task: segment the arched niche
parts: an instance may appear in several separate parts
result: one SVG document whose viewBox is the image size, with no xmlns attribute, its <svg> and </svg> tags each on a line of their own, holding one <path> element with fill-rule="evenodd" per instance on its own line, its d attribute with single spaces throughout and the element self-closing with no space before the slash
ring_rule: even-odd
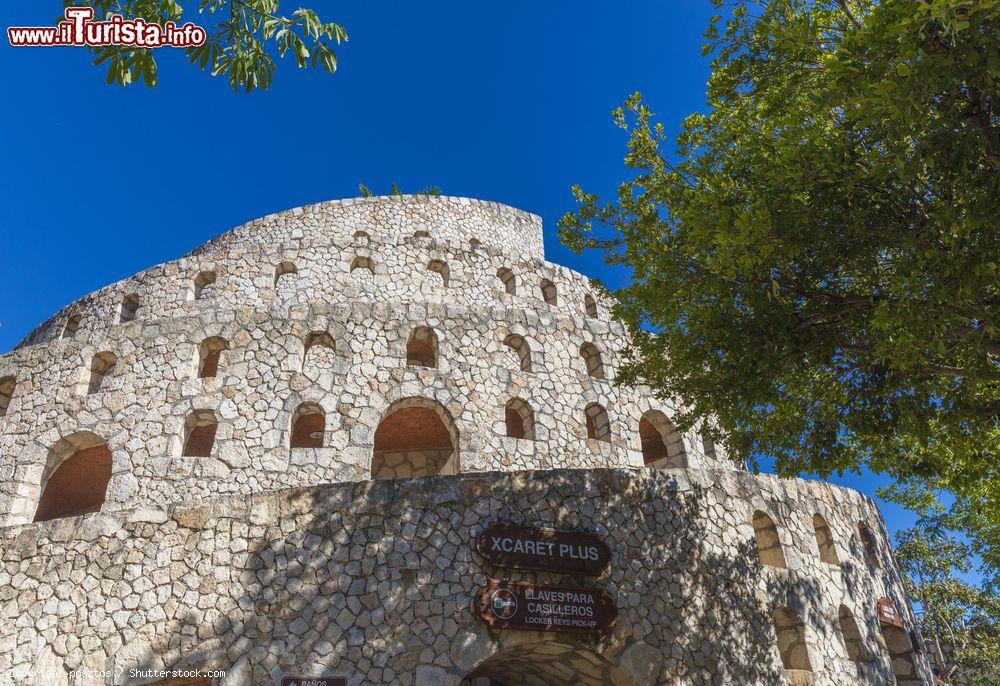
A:
<svg viewBox="0 0 1000 686">
<path fill-rule="evenodd" d="M 777 647 L 784 668 L 790 672 L 812 672 L 812 668 L 805 636 L 805 627 L 802 620 L 795 611 L 788 607 L 778 607 L 773 610 L 772 617 L 777 639 Z M 800 683 L 804 681 L 803 675 L 795 674 L 790 674 L 792 683 Z"/>
<path fill-rule="evenodd" d="M 586 342 L 580 346 L 580 355 L 584 362 L 587 373 L 590 377 L 597 379 L 604 379 L 606 378 L 603 360 L 601 353 L 597 346 L 590 342 Z"/>
<path fill-rule="evenodd" d="M 406 366 L 413 366 L 433 368 L 438 367 L 438 357 L 439 347 L 437 334 L 429 326 L 417 326 L 411 332 L 406 343 Z"/>
<path fill-rule="evenodd" d="M 430 261 L 427 265 L 426 269 L 429 273 L 433 274 L 438 286 L 446 288 L 449 286 L 450 274 L 450 269 L 447 263 L 441 260 L 436 259 Z"/>
<path fill-rule="evenodd" d="M 119 311 L 119 323 L 126 323 L 134 320 L 140 305 L 140 300 L 138 294 L 133 293 L 126 296 L 122 302 Z"/>
<path fill-rule="evenodd" d="M 530 346 L 527 341 L 520 335 L 512 333 L 507 336 L 504 341 L 504 346 L 516 355 L 518 367 L 521 371 L 532 373 L 533 369 Z"/>
<path fill-rule="evenodd" d="M 215 413 L 206 409 L 199 409 L 191 412 L 185 420 L 184 431 L 184 438 L 182 456 L 187 457 L 207 457 L 212 455 L 215 445 L 218 423 Z"/>
<path fill-rule="evenodd" d="M 506 267 L 502 267 L 497 270 L 496 275 L 504 287 L 505 293 L 512 295 L 516 295 L 517 291 L 517 286 L 516 277 L 513 271 Z"/>
<path fill-rule="evenodd" d="M 587 438 L 604 442 L 610 442 L 612 436 L 610 421 L 607 410 L 602 405 L 595 403 L 591 403 L 584 409 Z"/>
<path fill-rule="evenodd" d="M 752 522 L 758 554 L 762 564 L 772 567 L 783 569 L 788 568 L 775 521 L 767 514 L 759 510 L 753 513 Z"/>
<path fill-rule="evenodd" d="M 640 419 L 638 429 L 644 465 L 653 468 L 683 468 L 688 466 L 688 462 L 682 435 L 664 413 L 658 410 L 648 410 Z"/>
<path fill-rule="evenodd" d="M 210 297 L 215 283 L 217 279 L 215 271 L 210 271 L 206 270 L 198 273 L 193 280 L 191 288 L 189 292 L 189 299 L 196 300 Z"/>
<path fill-rule="evenodd" d="M 835 565 L 839 564 L 839 557 L 837 553 L 834 538 L 831 530 L 827 522 L 823 516 L 818 513 L 814 515 L 812 520 L 816 539 L 821 561 L 825 563 Z"/>
<path fill-rule="evenodd" d="M 446 408 L 435 400 L 421 397 L 411 397 L 395 402 L 384 414 L 375 432 L 373 449 L 371 474 L 373 479 L 386 479 L 431 476 L 445 474 L 458 474 L 459 467 L 458 432 L 452 417 Z"/>
<path fill-rule="evenodd" d="M 519 398 L 512 398 L 505 405 L 505 428 L 507 437 L 526 440 L 535 440 L 535 426 L 533 410 L 529 403 Z"/>
<path fill-rule="evenodd" d="M 91 432 L 76 432 L 56 442 L 49 451 L 40 486 L 41 493 L 33 521 L 38 522 L 99 511 L 105 501 L 107 488 L 112 472 L 112 457 L 106 441 Z"/>
<path fill-rule="evenodd" d="M 326 414 L 322 407 L 314 403 L 302 403 L 293 414 L 290 436 L 290 448 L 322 448 L 324 444 L 326 425 Z"/>
<path fill-rule="evenodd" d="M 199 344 L 198 378 L 215 378 L 218 374 L 220 367 L 225 362 L 224 355 L 230 348 L 229 343 L 226 339 L 218 336 L 213 336 L 205 339 Z"/>
</svg>

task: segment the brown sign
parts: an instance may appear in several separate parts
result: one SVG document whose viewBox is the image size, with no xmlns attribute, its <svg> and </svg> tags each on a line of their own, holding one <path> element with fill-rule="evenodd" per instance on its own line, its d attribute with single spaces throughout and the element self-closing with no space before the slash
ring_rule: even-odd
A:
<svg viewBox="0 0 1000 686">
<path fill-rule="evenodd" d="M 323 676 L 314 677 L 304 676 L 285 676 L 281 682 L 281 686 L 347 686 L 347 681 L 345 677 Z"/>
<path fill-rule="evenodd" d="M 552 586 L 490 579 L 475 597 L 475 609 L 479 617 L 492 628 L 595 634 L 606 634 L 614 627 L 619 616 L 613 602 L 602 590 L 589 588 Z"/>
<path fill-rule="evenodd" d="M 489 527 L 476 538 L 477 549 L 487 562 L 497 566 L 599 576 L 610 562 L 610 551 L 597 535 L 589 532 L 570 532 L 547 528 L 529 527 L 510 524 L 496 524 Z"/>
<path fill-rule="evenodd" d="M 877 601 L 877 616 L 880 623 L 903 628 L 903 623 L 901 615 L 892 603 L 888 598 L 882 598 Z"/>
</svg>

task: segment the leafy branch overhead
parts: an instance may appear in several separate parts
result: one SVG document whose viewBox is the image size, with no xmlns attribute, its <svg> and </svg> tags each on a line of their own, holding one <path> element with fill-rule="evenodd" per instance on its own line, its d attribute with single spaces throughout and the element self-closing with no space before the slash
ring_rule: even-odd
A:
<svg viewBox="0 0 1000 686">
<path fill-rule="evenodd" d="M 837 472 L 865 468 L 951 491 L 961 505 L 984 514 L 979 543 L 1000 546 L 991 532 L 1000 526 L 1000 131 L 1000 3 L 995 0 L 789 0 L 718 2 L 720 13 L 706 31 L 706 53 L 713 57 L 706 113 L 691 114 L 673 141 L 640 96 L 631 97 L 613 116 L 628 135 L 625 163 L 631 172 L 610 202 L 576 188 L 579 207 L 560 221 L 561 236 L 573 249 L 600 248 L 609 262 L 629 267 L 633 282 L 620 292 L 619 314 L 631 328 L 632 343 L 622 377 L 647 382 L 663 396 L 683 400 L 682 427 L 707 420 L 738 457 L 772 456 L 782 474 Z"/>
<path fill-rule="evenodd" d="M 281 58 L 291 55 L 300 68 L 319 67 L 332 74 L 337 68 L 337 55 L 333 47 L 347 41 L 347 33 L 340 24 L 322 21 L 312 9 L 298 8 L 288 14 L 281 13 L 278 0 L 203 0 L 185 3 L 174 0 L 65 0 L 65 6 L 82 5 L 95 7 L 95 20 L 116 13 L 127 18 L 140 18 L 161 24 L 172 21 L 178 24 L 191 21 L 204 27 L 209 34 L 205 43 L 185 50 L 190 63 L 214 76 L 226 76 L 234 90 L 269 89 L 276 69 L 275 54 Z M 151 87 L 158 83 L 157 50 L 124 46 L 92 47 L 95 65 L 107 64 L 107 82 L 125 86 L 140 82 Z M 185 11 L 184 5 L 197 6 L 197 15 Z"/>
</svg>

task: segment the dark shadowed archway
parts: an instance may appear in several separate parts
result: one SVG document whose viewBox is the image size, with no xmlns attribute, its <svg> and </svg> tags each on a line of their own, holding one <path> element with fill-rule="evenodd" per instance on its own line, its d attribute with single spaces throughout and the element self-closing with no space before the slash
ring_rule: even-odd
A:
<svg viewBox="0 0 1000 686">
<path fill-rule="evenodd" d="M 551 686 L 558 684 L 577 686 L 633 686 L 633 680 L 620 669 L 606 659 L 587 649 L 544 640 L 519 644 L 501 651 L 488 658 L 475 667 L 462 682 L 460 686 Z"/>
<path fill-rule="evenodd" d="M 430 476 L 442 474 L 457 474 L 459 470 L 458 449 L 458 434 L 451 416 L 447 409 L 437 401 L 420 397 L 411 397 L 396 402 L 387 411 L 375 432 L 372 462 L 372 479 L 385 479 Z"/>
</svg>

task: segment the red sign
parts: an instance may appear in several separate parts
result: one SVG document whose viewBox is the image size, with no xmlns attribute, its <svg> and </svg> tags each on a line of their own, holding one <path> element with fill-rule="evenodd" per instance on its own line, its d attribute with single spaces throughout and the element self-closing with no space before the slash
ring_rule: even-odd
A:
<svg viewBox="0 0 1000 686">
<path fill-rule="evenodd" d="M 889 599 L 883 597 L 877 601 L 877 613 L 878 619 L 881 624 L 885 624 L 903 628 L 903 623 L 901 615 Z"/>
<path fill-rule="evenodd" d="M 511 524 L 494 524 L 482 532 L 476 539 L 476 547 L 486 562 L 497 566 L 599 576 L 609 564 L 611 556 L 609 549 L 595 533 L 563 531 L 550 528 L 530 527 Z"/>
<path fill-rule="evenodd" d="M 554 586 L 491 579 L 477 594 L 474 605 L 478 615 L 490 628 L 596 634 L 605 634 L 611 631 L 618 619 L 617 610 L 612 600 L 600 589 Z"/>
</svg>

